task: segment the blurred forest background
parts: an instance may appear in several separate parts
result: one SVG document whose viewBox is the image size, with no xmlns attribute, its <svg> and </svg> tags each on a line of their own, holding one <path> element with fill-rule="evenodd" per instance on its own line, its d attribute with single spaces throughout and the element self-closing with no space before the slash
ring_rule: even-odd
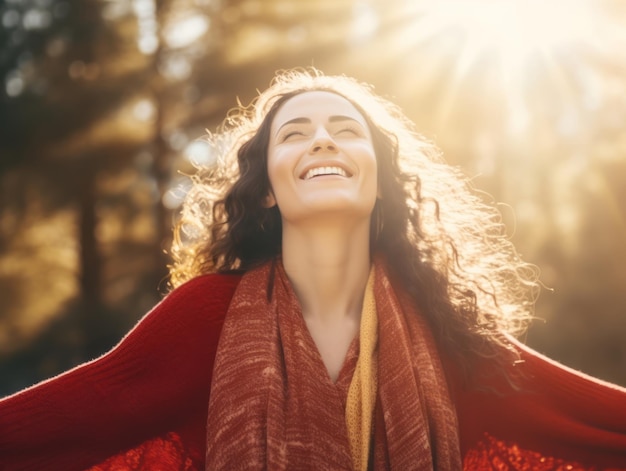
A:
<svg viewBox="0 0 626 471">
<path fill-rule="evenodd" d="M 346 74 L 375 85 L 377 92 L 400 104 L 425 136 L 437 143 L 450 163 L 458 166 L 498 202 L 512 238 L 525 258 L 541 267 L 543 282 L 553 290 L 544 290 L 537 305 L 538 320 L 523 340 L 554 359 L 597 376 L 626 386 L 626 2 L 619 0 L 466 0 L 2 0 L 0 12 L 0 396 L 95 357 L 116 343 L 165 293 L 171 229 L 195 163 L 208 164 L 216 156 L 201 139 L 206 129 L 213 130 L 237 102 L 247 103 L 268 84 L 277 69 L 314 65 L 328 74 Z"/>
</svg>

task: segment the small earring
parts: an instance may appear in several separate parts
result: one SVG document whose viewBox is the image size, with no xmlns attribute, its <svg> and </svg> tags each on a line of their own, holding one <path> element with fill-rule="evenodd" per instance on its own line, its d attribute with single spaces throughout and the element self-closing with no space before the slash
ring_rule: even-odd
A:
<svg viewBox="0 0 626 471">
<path fill-rule="evenodd" d="M 273 194 L 274 193 L 270 191 L 268 195 L 266 195 L 264 201 L 263 206 L 268 209 L 273 207 L 277 205 L 276 200 Z"/>
</svg>

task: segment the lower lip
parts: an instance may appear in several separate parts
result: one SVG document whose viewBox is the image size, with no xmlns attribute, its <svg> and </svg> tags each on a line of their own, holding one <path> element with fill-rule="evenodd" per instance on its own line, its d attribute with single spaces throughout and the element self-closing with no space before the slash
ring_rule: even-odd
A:
<svg viewBox="0 0 626 471">
<path fill-rule="evenodd" d="M 336 174 L 330 174 L 328 175 L 320 175 L 307 179 L 303 180 L 306 181 L 322 180 L 329 179 L 348 179 L 349 177 L 344 176 Z"/>
</svg>

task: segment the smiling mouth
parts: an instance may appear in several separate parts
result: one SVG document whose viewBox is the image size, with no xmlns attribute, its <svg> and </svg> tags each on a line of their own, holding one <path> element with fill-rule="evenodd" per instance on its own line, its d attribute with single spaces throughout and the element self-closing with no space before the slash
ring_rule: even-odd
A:
<svg viewBox="0 0 626 471">
<path fill-rule="evenodd" d="M 323 167 L 319 167 L 308 170 L 302 178 L 304 180 L 309 180 L 313 178 L 321 176 L 334 175 L 340 176 L 348 178 L 352 176 L 345 171 L 345 170 L 339 167 L 335 166 L 327 166 Z"/>
</svg>

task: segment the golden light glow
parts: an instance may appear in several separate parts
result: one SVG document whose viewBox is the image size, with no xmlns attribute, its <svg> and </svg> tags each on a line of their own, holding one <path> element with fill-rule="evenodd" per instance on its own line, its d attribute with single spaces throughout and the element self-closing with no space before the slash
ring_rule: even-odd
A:
<svg viewBox="0 0 626 471">
<path fill-rule="evenodd" d="M 598 79 L 588 72 L 588 61 L 594 57 L 606 57 L 620 49 L 610 43 L 618 34 L 623 40 L 624 34 L 611 30 L 612 20 L 605 2 L 594 2 L 587 0 L 461 0 L 419 1 L 406 0 L 403 10 L 396 15 L 400 18 L 412 18 L 404 23 L 403 33 L 397 39 L 407 55 L 413 47 L 432 59 L 429 70 L 419 69 L 422 84 L 425 75 L 435 79 L 445 77 L 446 82 L 445 93 L 439 101 L 438 119 L 445 120 L 458 102 L 458 96 L 465 91 L 466 81 L 478 79 L 489 92 L 489 98 L 502 101 L 508 121 L 508 130 L 514 133 L 524 129 L 529 119 L 528 98 L 539 87 L 551 94 L 560 107 L 566 102 L 582 100 L 586 106 L 591 106 L 598 101 L 599 88 Z"/>
<path fill-rule="evenodd" d="M 378 74 L 372 80 L 382 82 L 415 122 L 421 133 L 434 140 L 451 163 L 461 165 L 466 173 L 486 184 L 499 200 L 511 201 L 520 227 L 525 226 L 527 240 L 543 241 L 558 232 L 561 241 L 575 242 L 585 223 L 580 207 L 583 196 L 596 198 L 603 204 L 615 206 L 618 196 L 602 175 L 602 161 L 623 160 L 624 154 L 618 143 L 625 116 L 624 74 L 626 70 L 626 2 L 615 0 L 401 0 L 388 3 L 381 0 L 379 37 L 354 58 L 355 67 L 367 61 L 376 63 Z M 618 228 L 626 227 L 624 216 L 613 210 L 611 224 Z M 591 174 L 599 178 L 595 188 L 585 186 Z"/>
<path fill-rule="evenodd" d="M 494 50 L 502 62 L 502 69 L 508 72 L 523 65 L 535 53 L 550 54 L 557 48 L 564 45 L 579 43 L 591 43 L 594 39 L 594 10 L 588 2 L 560 0 L 545 1 L 533 0 L 476 0 L 472 1 L 454 0 L 446 0 L 432 3 L 425 11 L 425 21 L 432 24 L 433 31 L 456 29 L 463 33 L 466 39 L 466 49 L 469 55 L 477 55 L 485 51 Z"/>
</svg>

